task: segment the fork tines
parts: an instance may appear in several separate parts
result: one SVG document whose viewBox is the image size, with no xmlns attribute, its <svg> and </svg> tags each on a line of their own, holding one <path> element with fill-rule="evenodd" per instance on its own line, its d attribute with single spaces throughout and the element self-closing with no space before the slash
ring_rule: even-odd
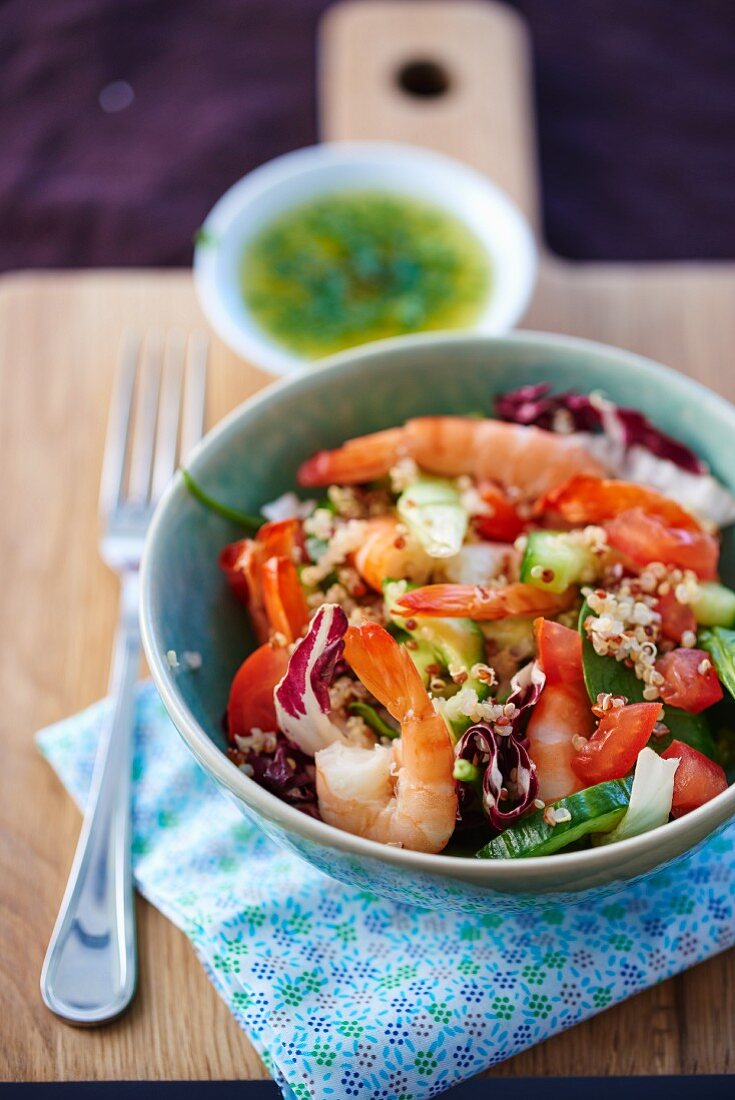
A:
<svg viewBox="0 0 735 1100">
<path fill-rule="evenodd" d="M 192 447 L 201 437 L 204 428 L 206 368 L 209 341 L 203 333 L 186 334 L 177 330 L 166 332 L 151 332 L 142 337 L 127 332 L 122 340 L 110 411 L 100 493 L 100 510 L 105 517 L 124 504 L 150 509 L 156 503 L 179 464 L 183 463 Z"/>
</svg>

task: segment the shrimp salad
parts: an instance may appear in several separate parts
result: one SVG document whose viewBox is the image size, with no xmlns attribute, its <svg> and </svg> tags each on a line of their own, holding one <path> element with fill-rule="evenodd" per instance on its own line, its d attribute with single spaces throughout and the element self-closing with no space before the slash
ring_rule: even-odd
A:
<svg viewBox="0 0 735 1100">
<path fill-rule="evenodd" d="M 250 536 L 224 547 L 219 559 L 234 596 L 244 604 L 259 645 L 236 671 L 227 705 L 228 756 L 236 767 L 292 806 L 350 833 L 409 850 L 493 859 L 524 858 L 614 842 L 653 829 L 704 804 L 727 788 L 735 747 L 731 694 L 735 689 L 735 594 L 719 580 L 719 531 L 735 519 L 735 501 L 697 456 L 634 410 L 619 407 L 597 395 L 552 394 L 548 385 L 534 385 L 499 397 L 492 418 L 448 416 L 418 418 L 311 456 L 295 474 L 305 500 L 291 493 L 262 509 L 267 518 Z"/>
</svg>

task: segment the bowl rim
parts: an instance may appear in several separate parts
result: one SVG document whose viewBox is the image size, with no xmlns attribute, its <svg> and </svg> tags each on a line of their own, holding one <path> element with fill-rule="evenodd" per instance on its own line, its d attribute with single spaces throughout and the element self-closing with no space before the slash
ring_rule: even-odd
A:
<svg viewBox="0 0 735 1100">
<path fill-rule="evenodd" d="M 493 263 L 498 279 L 514 289 L 514 297 L 497 316 L 492 314 L 493 292 L 491 288 L 488 300 L 491 317 L 477 321 L 463 330 L 475 333 L 501 334 L 513 328 L 525 311 L 535 288 L 538 269 L 538 251 L 530 224 L 515 202 L 499 187 L 476 169 L 452 156 L 409 143 L 367 140 L 325 142 L 299 148 L 276 157 L 258 166 L 235 182 L 216 202 L 204 219 L 202 229 L 216 236 L 225 235 L 246 208 L 287 181 L 316 171 L 324 176 L 323 193 L 330 191 L 329 174 L 335 166 L 369 159 L 379 166 L 389 167 L 405 162 L 412 171 L 451 173 L 460 186 L 465 185 L 481 192 L 487 205 L 494 206 L 501 214 L 514 239 L 512 245 L 505 251 L 512 262 Z M 267 370 L 280 375 L 297 373 L 332 359 L 309 360 L 279 345 L 254 321 L 252 330 L 241 325 L 219 289 L 217 249 L 200 242 L 194 247 L 193 268 L 196 293 L 205 315 L 224 341 L 239 354 Z M 299 205 L 305 199 L 297 198 L 284 204 L 283 211 Z M 484 254 L 489 255 L 488 247 L 480 241 Z M 434 205 L 442 207 L 442 200 L 435 198 Z"/>
<path fill-rule="evenodd" d="M 309 816 L 269 792 L 241 772 L 214 743 L 180 697 L 152 616 L 152 561 L 156 543 L 173 500 L 188 491 L 178 471 L 161 497 L 149 528 L 140 570 L 140 624 L 143 647 L 155 686 L 171 719 L 190 750 L 208 774 L 240 802 L 269 821 L 314 843 L 354 856 L 364 856 L 404 868 L 501 889 L 521 875 L 531 887 L 553 883 L 554 870 L 562 859 L 566 870 L 586 874 L 606 871 L 651 854 L 665 836 L 673 838 L 692 833 L 695 837 L 684 847 L 684 854 L 699 842 L 700 827 L 709 817 L 708 834 L 720 826 L 721 809 L 727 807 L 731 819 L 735 814 L 735 784 L 689 814 L 635 837 L 585 851 L 555 853 L 549 856 L 490 860 L 419 852 L 393 847 L 345 832 Z M 278 399 L 283 390 L 308 389 L 312 378 L 338 374 L 345 368 L 394 350 L 409 350 L 435 344 L 508 344 L 603 354 L 667 383 L 673 379 L 700 404 L 722 411 L 722 405 L 730 408 L 735 423 L 735 407 L 695 380 L 642 355 L 604 343 L 574 336 L 525 330 L 496 336 L 475 332 L 423 333 L 373 342 L 339 353 L 313 366 L 311 370 L 286 377 L 266 386 L 231 411 L 208 432 L 189 457 L 186 465 L 194 471 L 208 449 L 235 431 L 241 418 Z M 670 859 L 664 854 L 653 868 L 664 865 Z"/>
</svg>

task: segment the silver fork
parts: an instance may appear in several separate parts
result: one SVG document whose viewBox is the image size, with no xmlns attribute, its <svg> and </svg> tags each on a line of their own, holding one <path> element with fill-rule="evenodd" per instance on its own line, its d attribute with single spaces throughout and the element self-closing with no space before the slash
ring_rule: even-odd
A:
<svg viewBox="0 0 735 1100">
<path fill-rule="evenodd" d="M 203 434 L 207 345 L 205 336 L 169 333 L 167 337 L 154 334 L 142 341 L 131 335 L 123 340 L 108 426 L 100 491 L 101 557 L 119 575 L 121 587 L 119 616 L 109 682 L 111 712 L 98 749 L 87 808 L 70 875 L 42 968 L 41 992 L 47 1007 L 71 1023 L 95 1025 L 120 1015 L 132 1000 L 136 983 L 136 943 L 131 861 L 131 783 L 134 688 L 139 668 L 138 571 L 146 531 L 156 503 L 176 468 Z"/>
</svg>

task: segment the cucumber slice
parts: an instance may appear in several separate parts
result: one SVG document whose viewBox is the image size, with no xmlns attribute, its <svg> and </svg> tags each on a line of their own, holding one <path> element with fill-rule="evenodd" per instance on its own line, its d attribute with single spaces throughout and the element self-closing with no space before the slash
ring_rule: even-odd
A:
<svg viewBox="0 0 735 1100">
<path fill-rule="evenodd" d="M 735 626 L 735 592 L 728 588 L 716 582 L 700 582 L 697 596 L 691 603 L 692 609 L 699 624 L 705 626 L 716 626 L 728 628 Z"/>
<path fill-rule="evenodd" d="M 424 684 L 428 686 L 429 682 L 436 667 L 440 663 L 434 650 L 427 646 L 412 647 L 415 640 L 409 632 L 393 627 L 394 636 L 399 643 L 405 646 L 408 641 L 412 644 L 407 647 L 413 662 L 422 676 Z M 392 623 L 388 628 L 390 631 Z"/>
<path fill-rule="evenodd" d="M 455 485 L 449 479 L 420 477 L 399 496 L 396 507 L 399 515 L 430 557 L 446 558 L 455 556 L 461 548 L 467 531 L 469 516 L 467 510 L 462 506 L 459 493 Z"/>
<path fill-rule="evenodd" d="M 571 816 L 569 820 L 550 825 L 544 819 L 545 810 L 539 810 L 527 815 L 493 839 L 476 853 L 478 859 L 510 859 L 546 856 L 578 841 L 588 834 L 609 832 L 621 821 L 628 807 L 633 778 L 607 781 L 568 796 L 552 804 L 553 810 L 567 810 Z"/>
<path fill-rule="evenodd" d="M 347 706 L 351 714 L 361 717 L 367 726 L 379 736 L 394 739 L 400 737 L 400 730 L 382 718 L 375 708 L 368 704 L 360 701 L 354 701 Z"/>
<path fill-rule="evenodd" d="M 492 644 L 495 650 L 499 651 L 512 647 L 517 650 L 519 659 L 533 656 L 536 651 L 533 623 L 533 619 L 511 618 L 487 622 L 478 623 L 486 640 Z"/>
<path fill-rule="evenodd" d="M 559 595 L 571 585 L 580 582 L 591 575 L 594 567 L 594 560 L 590 551 L 566 534 L 561 532 L 538 531 L 529 534 L 520 569 L 520 581 Z"/>
<path fill-rule="evenodd" d="M 486 639 L 486 660 L 495 670 L 498 680 L 497 688 L 494 693 L 499 702 L 505 702 L 512 691 L 511 680 L 520 667 L 536 655 L 536 644 L 532 619 L 510 618 L 479 624 Z"/>
</svg>

